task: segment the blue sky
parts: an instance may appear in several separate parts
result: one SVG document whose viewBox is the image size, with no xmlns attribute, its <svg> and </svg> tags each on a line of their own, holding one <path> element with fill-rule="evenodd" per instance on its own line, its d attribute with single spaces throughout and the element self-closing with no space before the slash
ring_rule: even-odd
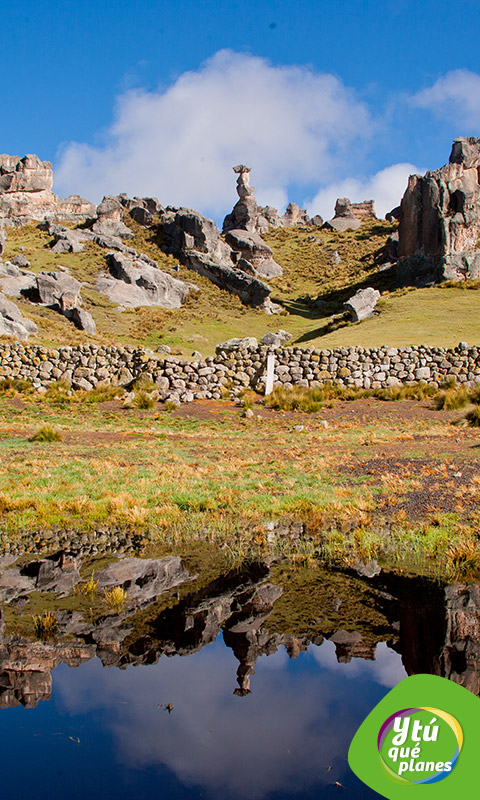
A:
<svg viewBox="0 0 480 800">
<path fill-rule="evenodd" d="M 53 162 L 56 170 L 55 188 L 63 195 L 76 192 L 98 201 L 104 193 L 155 194 L 164 203 L 191 205 L 219 220 L 235 201 L 234 180 L 230 167 L 239 160 L 250 164 L 259 201 L 279 206 L 291 199 L 327 216 L 336 194 L 351 194 L 354 201 L 374 196 L 382 213 L 400 199 L 409 171 L 440 167 L 448 158 L 452 138 L 458 135 L 480 135 L 479 1 L 385 0 L 378 2 L 335 0 L 304 3 L 242 0 L 225 4 L 210 0 L 199 3 L 180 0 L 137 5 L 123 0 L 45 2 L 13 2 L 2 10 L 2 152 L 20 155 L 30 151 Z"/>
</svg>

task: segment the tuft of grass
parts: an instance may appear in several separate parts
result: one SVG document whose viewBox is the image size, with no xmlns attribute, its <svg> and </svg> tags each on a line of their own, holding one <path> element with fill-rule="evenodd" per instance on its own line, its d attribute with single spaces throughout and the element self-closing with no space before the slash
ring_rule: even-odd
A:
<svg viewBox="0 0 480 800">
<path fill-rule="evenodd" d="M 13 394 L 20 393 L 27 394 L 33 392 L 33 385 L 28 381 L 22 379 L 6 377 L 0 380 L 0 393 L 5 394 Z"/>
<path fill-rule="evenodd" d="M 105 605 L 112 611 L 118 614 L 122 610 L 127 598 L 126 590 L 120 586 L 116 586 L 109 589 L 104 589 L 103 598 Z"/>
<path fill-rule="evenodd" d="M 167 412 L 171 412 L 176 410 L 178 408 L 177 404 L 172 401 L 166 401 L 164 405 L 164 407 Z"/>
<path fill-rule="evenodd" d="M 465 407 L 471 402 L 469 388 L 462 386 L 458 387 L 450 388 L 445 391 L 440 392 L 435 399 L 435 405 L 438 410 L 457 410 Z"/>
<path fill-rule="evenodd" d="M 49 425 L 44 425 L 36 431 L 36 432 L 33 436 L 29 438 L 29 441 L 34 442 L 58 442 L 63 440 L 62 434 Z"/>
<path fill-rule="evenodd" d="M 137 409 L 142 410 L 151 410 L 156 406 L 156 402 L 151 395 L 144 391 L 139 391 L 141 392 L 136 393 L 135 398 L 133 404 Z"/>
<path fill-rule="evenodd" d="M 470 426 L 475 427 L 480 427 L 480 405 L 477 404 L 473 406 L 473 408 L 465 414 L 465 418 L 468 422 Z"/>
<path fill-rule="evenodd" d="M 50 611 L 45 611 L 41 614 L 35 615 L 33 616 L 34 630 L 35 634 L 38 638 L 45 639 L 53 638 L 56 634 L 58 627 L 58 622 L 54 613 Z"/>
<path fill-rule="evenodd" d="M 464 574 L 469 572 L 478 571 L 480 568 L 480 548 L 477 542 L 470 537 L 464 536 L 450 546 L 446 552 L 446 558 L 447 570 L 452 576 Z"/>
<path fill-rule="evenodd" d="M 271 394 L 265 398 L 265 404 L 267 407 L 285 411 L 295 411 L 297 410 L 312 413 L 320 410 L 323 406 L 324 396 L 322 390 L 316 389 L 308 389 L 300 387 L 294 387 L 291 389 L 286 389 L 282 387 L 276 387 Z"/>
<path fill-rule="evenodd" d="M 80 593 L 88 597 L 93 597 L 98 588 L 98 581 L 94 579 L 92 574 L 92 577 L 85 582 L 79 588 Z"/>
</svg>

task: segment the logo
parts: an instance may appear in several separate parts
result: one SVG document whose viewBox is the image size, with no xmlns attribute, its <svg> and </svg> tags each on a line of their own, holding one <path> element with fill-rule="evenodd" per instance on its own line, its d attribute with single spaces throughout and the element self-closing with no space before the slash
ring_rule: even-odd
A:
<svg viewBox="0 0 480 800">
<path fill-rule="evenodd" d="M 452 715 L 438 708 L 423 707 L 400 710 L 387 718 L 381 727 L 378 735 L 377 746 L 382 765 L 387 775 L 396 782 L 406 784 L 430 784 L 435 783 L 449 776 L 456 765 L 463 743 L 463 734 L 460 724 Z"/>
<path fill-rule="evenodd" d="M 440 800 L 472 796 L 472 788 L 479 785 L 480 700 L 476 695 L 450 680 L 436 676 L 423 674 L 409 677 L 400 682 L 373 708 L 356 733 L 350 746 L 348 760 L 351 769 L 362 782 L 388 800 L 398 800 L 402 798 L 427 800 L 431 797 Z"/>
</svg>

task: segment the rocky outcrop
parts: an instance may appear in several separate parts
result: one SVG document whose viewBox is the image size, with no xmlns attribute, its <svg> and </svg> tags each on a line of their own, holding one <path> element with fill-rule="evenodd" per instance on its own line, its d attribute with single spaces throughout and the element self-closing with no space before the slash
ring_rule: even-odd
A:
<svg viewBox="0 0 480 800">
<path fill-rule="evenodd" d="M 36 155 L 28 155 L 22 158 L 16 156 L 0 155 L 0 219 L 9 224 L 21 225 L 36 220 L 50 219 L 57 221 L 65 220 L 82 221 L 94 215 L 96 206 L 77 195 L 73 195 L 64 200 L 52 192 L 53 172 L 51 163 L 47 161 L 42 162 Z"/>
<path fill-rule="evenodd" d="M 480 278 L 480 139 L 471 137 L 455 139 L 448 164 L 437 170 L 428 172 L 423 177 L 416 175 L 410 176 L 407 188 L 402 200 L 399 230 L 399 259 L 397 272 L 399 284 L 425 285 L 445 280 L 459 281 Z"/>
<path fill-rule="evenodd" d="M 317 214 L 312 220 L 308 215 L 305 209 L 301 209 L 296 203 L 290 202 L 284 215 L 280 216 L 276 208 L 269 206 L 259 207 L 254 196 L 255 188 L 250 186 L 249 179 L 250 168 L 242 164 L 232 167 L 237 176 L 237 192 L 239 199 L 231 213 L 226 216 L 223 223 L 223 233 L 240 229 L 259 234 L 267 233 L 270 228 L 301 226 L 322 225 L 324 220 Z"/>
<path fill-rule="evenodd" d="M 376 305 L 381 296 L 379 291 L 369 287 L 364 289 L 360 289 L 350 298 L 344 303 L 345 308 L 350 312 L 353 321 L 357 322 L 370 317 L 373 315 Z"/>
<path fill-rule="evenodd" d="M 81 283 L 69 275 L 67 271 L 59 272 L 40 273 L 36 274 L 36 295 L 31 292 L 30 297 L 44 305 L 54 309 L 73 322 L 76 327 L 92 335 L 96 334 L 96 325 L 90 313 L 80 307 L 82 302 L 80 297 Z"/>
<path fill-rule="evenodd" d="M 232 248 L 236 254 L 237 264 L 243 271 L 251 271 L 254 275 L 269 279 L 283 275 L 283 268 L 273 259 L 273 252 L 269 246 L 265 243 L 258 233 L 239 229 L 235 229 L 228 232 L 225 237 L 226 241 Z"/>
<path fill-rule="evenodd" d="M 362 222 L 371 219 L 376 219 L 376 217 L 373 200 L 363 201 L 359 203 L 352 203 L 349 198 L 338 198 L 336 202 L 334 216 L 334 218 L 351 216 L 354 217 Z"/>
<path fill-rule="evenodd" d="M 133 238 L 133 233 L 123 221 L 123 207 L 120 201 L 116 197 L 110 196 L 105 196 L 96 210 L 97 220 L 92 224 L 91 231 L 99 236 L 111 236 L 118 237 L 122 239 L 129 239 Z"/>
<path fill-rule="evenodd" d="M 358 204 L 352 204 L 348 198 L 341 198 L 336 201 L 334 217 L 330 220 L 324 223 L 325 227 L 340 232 L 344 232 L 350 230 L 357 230 L 361 225 L 363 220 L 370 218 L 370 211 L 374 218 L 373 201 L 368 201 Z"/>
<path fill-rule="evenodd" d="M 214 223 L 191 209 L 169 207 L 159 216 L 159 229 L 165 241 L 164 248 L 173 254 L 187 266 L 196 272 L 206 277 L 221 288 L 239 296 L 243 303 L 268 310 L 272 308 L 269 298 L 271 288 L 256 277 L 234 265 L 234 252 L 230 246 L 220 238 L 220 234 Z"/>
<path fill-rule="evenodd" d="M 193 284 L 183 282 L 160 270 L 156 263 L 144 256 L 131 255 L 127 253 L 112 253 L 107 254 L 109 273 L 100 275 L 97 281 L 97 291 L 107 295 L 112 302 L 116 302 L 125 307 L 132 308 L 142 306 L 158 305 L 167 308 L 180 308 L 186 296 L 198 288 Z"/>
<path fill-rule="evenodd" d="M 7 299 L 3 293 L 0 293 L 0 336 L 11 336 L 25 341 L 32 334 L 38 334 L 38 329 L 35 323 L 24 317 L 19 308 L 11 301 Z"/>
</svg>

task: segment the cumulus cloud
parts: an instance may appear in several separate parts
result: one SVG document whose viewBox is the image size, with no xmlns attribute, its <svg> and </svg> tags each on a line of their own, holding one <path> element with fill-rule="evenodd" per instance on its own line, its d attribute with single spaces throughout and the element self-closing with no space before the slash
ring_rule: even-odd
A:
<svg viewBox="0 0 480 800">
<path fill-rule="evenodd" d="M 411 104 L 415 107 L 431 111 L 439 116 L 451 119 L 463 125 L 476 128 L 480 127 L 480 75 L 465 69 L 457 69 L 447 73 L 436 81 L 432 86 L 417 93 L 411 98 Z"/>
<path fill-rule="evenodd" d="M 331 184 L 319 190 L 313 200 L 307 204 L 310 215 L 319 214 L 325 219 L 330 219 L 333 215 L 336 199 L 340 197 L 347 197 L 353 202 L 374 199 L 377 217 L 382 217 L 399 204 L 406 189 L 409 175 L 414 174 L 424 174 L 425 170 L 409 163 L 399 163 L 381 170 L 372 176 L 361 179 L 355 178 L 348 178 Z"/>
<path fill-rule="evenodd" d="M 296 66 L 276 67 L 263 58 L 224 50 L 217 53 L 197 70 L 184 73 L 171 86 L 154 91 L 138 90 L 128 91 L 117 99 L 113 124 L 105 133 L 99 146 L 73 142 L 66 144 L 60 152 L 55 174 L 55 188 L 60 194 L 79 193 L 97 202 L 105 193 L 126 192 L 133 195 L 155 195 L 164 204 L 187 205 L 214 216 L 231 209 L 236 198 L 231 167 L 237 163 L 246 163 L 253 168 L 252 176 L 260 203 L 283 206 L 288 198 L 290 185 L 309 187 L 332 181 L 336 174 L 348 175 L 374 128 L 368 108 L 339 78 Z"/>
</svg>

